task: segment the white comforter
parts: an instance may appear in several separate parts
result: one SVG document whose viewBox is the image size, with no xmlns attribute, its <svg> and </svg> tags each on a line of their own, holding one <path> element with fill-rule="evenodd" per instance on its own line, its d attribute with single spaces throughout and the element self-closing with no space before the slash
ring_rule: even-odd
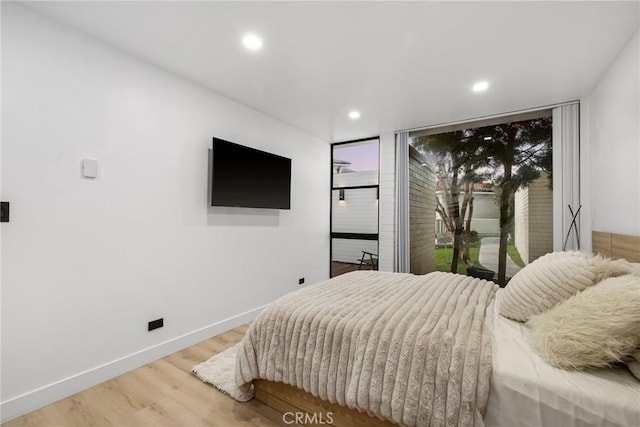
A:
<svg viewBox="0 0 640 427">
<path fill-rule="evenodd" d="M 625 367 L 580 371 L 567 371 L 549 365 L 536 354 L 529 344 L 525 324 L 499 316 L 497 304 L 501 298 L 495 297 L 492 326 L 493 332 L 493 366 L 491 378 L 491 389 L 484 420 L 487 427 L 621 427 L 640 426 L 640 384 Z"/>
</svg>

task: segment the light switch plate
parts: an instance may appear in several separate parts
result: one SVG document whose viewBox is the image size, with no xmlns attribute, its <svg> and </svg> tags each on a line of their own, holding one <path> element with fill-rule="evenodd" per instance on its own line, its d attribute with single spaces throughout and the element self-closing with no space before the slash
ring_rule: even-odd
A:
<svg viewBox="0 0 640 427">
<path fill-rule="evenodd" d="M 83 177 L 88 178 L 96 178 L 97 176 L 97 169 L 98 165 L 96 160 L 90 159 L 82 159 L 82 173 Z"/>
</svg>

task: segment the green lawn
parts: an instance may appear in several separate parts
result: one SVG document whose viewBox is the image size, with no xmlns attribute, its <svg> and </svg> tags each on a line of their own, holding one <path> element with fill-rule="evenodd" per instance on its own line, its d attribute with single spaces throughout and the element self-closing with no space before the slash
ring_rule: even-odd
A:
<svg viewBox="0 0 640 427">
<path fill-rule="evenodd" d="M 451 248 L 435 248 L 435 271 L 444 271 L 448 272 L 451 271 L 451 264 L 453 249 Z M 523 267 L 525 266 L 519 253 L 513 244 L 507 246 L 508 254 L 517 266 Z M 470 257 L 473 264 L 477 266 L 483 267 L 479 262 L 479 243 L 478 246 L 470 248 Z M 458 273 L 465 275 L 467 274 L 466 269 L 469 265 L 459 261 L 458 266 Z"/>
<path fill-rule="evenodd" d="M 435 248 L 435 271 L 451 271 L 451 262 L 452 258 L 453 250 L 452 248 Z M 475 265 L 480 265 L 478 260 L 479 252 L 479 246 L 470 248 L 470 257 L 472 261 Z M 458 273 L 461 274 L 466 275 L 466 268 L 469 266 L 459 261 L 458 264 Z"/>
</svg>

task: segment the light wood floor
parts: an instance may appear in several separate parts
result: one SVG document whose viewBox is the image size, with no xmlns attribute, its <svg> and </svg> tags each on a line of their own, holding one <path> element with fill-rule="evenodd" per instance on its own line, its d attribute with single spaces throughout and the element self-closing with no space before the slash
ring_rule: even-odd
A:
<svg viewBox="0 0 640 427">
<path fill-rule="evenodd" d="M 143 426 L 218 426 L 222 427 L 237 426 L 284 426 L 281 414 L 255 400 L 244 403 L 237 402 L 196 378 L 190 371 L 193 366 L 206 360 L 213 355 L 240 341 L 249 325 L 244 325 L 115 378 L 6 423 L 2 427 L 28 427 Z"/>
</svg>

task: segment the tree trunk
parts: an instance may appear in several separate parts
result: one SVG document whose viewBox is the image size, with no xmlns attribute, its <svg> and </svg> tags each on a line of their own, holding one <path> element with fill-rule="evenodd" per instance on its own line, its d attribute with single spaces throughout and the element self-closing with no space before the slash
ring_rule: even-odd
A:
<svg viewBox="0 0 640 427">
<path fill-rule="evenodd" d="M 449 208 L 449 215 L 455 225 L 454 234 L 453 250 L 451 266 L 451 272 L 457 273 L 458 269 L 458 262 L 460 250 L 462 227 L 462 220 L 460 216 L 459 202 L 458 169 L 454 167 L 453 171 L 453 175 L 451 183 L 451 192 L 450 190 L 451 197 L 448 208 Z"/>
<path fill-rule="evenodd" d="M 500 232 L 498 260 L 498 283 L 500 286 L 504 286 L 506 278 L 506 260 L 507 254 L 508 236 L 511 229 L 510 224 L 510 199 L 512 195 L 512 185 L 511 181 L 512 173 L 512 160 L 513 156 L 507 158 L 503 164 L 504 168 L 504 180 L 502 186 L 500 198 Z"/>
<path fill-rule="evenodd" d="M 441 215 L 440 216 L 442 219 L 446 229 L 449 233 L 454 231 L 454 226 L 450 218 L 449 218 L 446 210 L 442 204 L 437 196 L 436 197 L 436 212 Z"/>
<path fill-rule="evenodd" d="M 461 218 L 465 225 L 463 230 L 461 251 L 460 256 L 460 260 L 466 264 L 470 264 L 470 241 L 471 221 L 473 205 L 473 182 L 465 182 L 465 195 L 461 207 Z"/>
<path fill-rule="evenodd" d="M 468 201 L 468 207 L 465 226 L 465 244 L 464 251 L 462 255 L 463 262 L 467 264 L 471 264 L 470 254 L 471 238 L 471 222 L 473 214 L 473 203 L 475 197 L 471 196 Z"/>
</svg>

